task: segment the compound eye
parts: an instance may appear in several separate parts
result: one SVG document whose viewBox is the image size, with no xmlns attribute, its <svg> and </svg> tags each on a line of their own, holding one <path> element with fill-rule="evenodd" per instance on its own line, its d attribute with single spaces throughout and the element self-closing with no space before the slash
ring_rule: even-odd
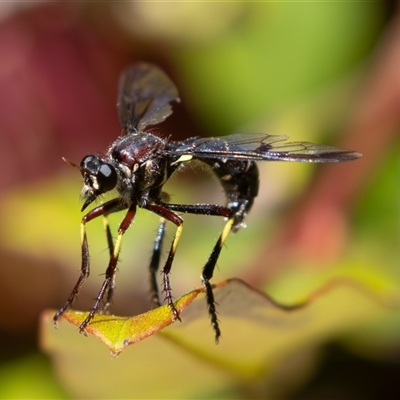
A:
<svg viewBox="0 0 400 400">
<path fill-rule="evenodd" d="M 100 159 L 97 157 L 93 155 L 86 155 L 82 160 L 80 164 L 82 176 L 83 175 L 88 173 L 92 175 L 97 175 L 98 172 L 100 167 Z"/>
<path fill-rule="evenodd" d="M 111 165 L 106 163 L 102 163 L 100 167 L 96 176 L 98 185 L 99 187 L 99 191 L 104 193 L 113 189 L 114 189 L 117 183 L 117 174 L 114 167 Z"/>
<path fill-rule="evenodd" d="M 98 156 L 92 155 L 86 155 L 82 160 L 80 165 L 82 174 L 85 180 L 86 184 L 90 186 L 96 195 L 109 191 L 115 188 L 117 181 L 117 174 L 115 168 L 110 164 L 103 162 Z"/>
</svg>

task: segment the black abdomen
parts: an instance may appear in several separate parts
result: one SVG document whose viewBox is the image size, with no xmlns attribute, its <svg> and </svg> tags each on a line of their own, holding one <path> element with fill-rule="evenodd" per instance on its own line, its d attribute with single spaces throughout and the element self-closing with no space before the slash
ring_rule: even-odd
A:
<svg viewBox="0 0 400 400">
<path fill-rule="evenodd" d="M 258 168 L 255 162 L 249 161 L 227 160 L 201 160 L 211 166 L 213 172 L 217 177 L 223 188 L 227 198 L 227 207 L 231 209 L 234 213 L 235 219 L 233 227 L 233 231 L 237 231 L 242 225 L 247 214 L 254 202 L 254 198 L 258 195 L 259 183 L 259 175 Z"/>
</svg>

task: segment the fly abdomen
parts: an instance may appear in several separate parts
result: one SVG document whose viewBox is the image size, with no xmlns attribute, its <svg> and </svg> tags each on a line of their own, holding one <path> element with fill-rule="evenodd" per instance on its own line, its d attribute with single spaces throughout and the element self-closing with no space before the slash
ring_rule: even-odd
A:
<svg viewBox="0 0 400 400">
<path fill-rule="evenodd" d="M 259 184 L 259 173 L 258 168 L 255 162 L 251 161 L 225 160 L 217 160 L 201 160 L 210 165 L 214 174 L 216 175 L 224 190 L 227 200 L 227 207 L 233 211 L 235 219 L 232 230 L 237 231 L 243 224 L 246 215 L 252 206 L 255 198 L 258 194 Z"/>
</svg>

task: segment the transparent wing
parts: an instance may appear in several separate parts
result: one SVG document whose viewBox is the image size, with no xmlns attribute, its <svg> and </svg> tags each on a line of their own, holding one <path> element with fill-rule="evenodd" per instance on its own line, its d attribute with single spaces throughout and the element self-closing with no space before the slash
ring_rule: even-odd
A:
<svg viewBox="0 0 400 400">
<path fill-rule="evenodd" d="M 284 135 L 252 134 L 236 134 L 224 137 L 204 138 L 191 138 L 181 143 L 169 153 L 183 157 L 182 160 L 189 160 L 190 158 L 205 159 L 211 158 L 232 160 L 273 161 L 316 162 L 324 163 L 349 161 L 360 157 L 361 154 L 353 151 L 307 142 L 285 142 L 289 138 Z"/>
<path fill-rule="evenodd" d="M 166 74 L 153 64 L 141 62 L 130 67 L 123 71 L 120 77 L 117 101 L 117 108 L 120 122 L 126 134 L 136 130 L 140 131 L 148 126 L 157 124 L 165 120 L 172 112 L 170 102 L 179 100 L 178 92 L 176 87 Z"/>
</svg>

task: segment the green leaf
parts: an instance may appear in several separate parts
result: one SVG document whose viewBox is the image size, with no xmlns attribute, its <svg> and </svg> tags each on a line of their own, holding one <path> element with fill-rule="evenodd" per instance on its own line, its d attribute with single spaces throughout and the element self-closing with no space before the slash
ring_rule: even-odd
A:
<svg viewBox="0 0 400 400">
<path fill-rule="evenodd" d="M 273 386 L 273 375 L 283 361 L 306 349 L 314 348 L 330 339 L 393 314 L 392 307 L 398 308 L 398 297 L 391 292 L 389 283 L 384 291 L 380 285 L 379 291 L 356 280 L 344 277 L 330 280 L 296 304 L 286 305 L 279 304 L 265 294 L 252 288 L 239 279 L 232 279 L 215 285 L 215 297 L 217 301 L 222 334 L 219 346 L 215 345 L 206 310 L 203 289 L 198 289 L 184 296 L 174 303 L 181 312 L 182 323 L 173 323 L 171 311 L 164 306 L 133 318 L 97 316 L 87 330 L 89 334 L 94 335 L 109 347 L 114 355 L 119 353 L 130 344 L 137 343 L 113 362 L 101 350 L 98 341 L 89 340 L 78 333 L 77 328 L 87 313 L 70 312 L 64 317 L 74 325 L 67 326 L 61 322 L 59 330 L 54 329 L 51 320 L 52 312 L 45 312 L 42 319 L 42 348 L 52 355 L 61 378 L 78 397 L 161 398 L 176 398 L 205 397 L 230 387 L 249 388 L 260 382 Z M 303 362 L 301 373 L 306 369 Z M 156 377 L 156 385 L 151 377 Z"/>
<path fill-rule="evenodd" d="M 110 348 L 112 355 L 117 355 L 128 346 L 138 342 L 160 331 L 174 322 L 174 318 L 169 306 L 165 305 L 152 310 L 146 313 L 131 317 L 125 317 L 109 315 L 96 314 L 90 323 L 85 329 L 86 333 L 93 335 Z M 81 312 L 72 310 L 64 313 L 62 317 L 74 326 L 79 327 L 89 314 L 88 312 Z M 174 303 L 177 310 L 181 313 L 197 296 L 197 295 L 204 290 L 200 289 L 191 292 L 183 296 Z M 43 321 L 51 320 L 55 312 L 54 310 L 43 312 Z"/>
</svg>

